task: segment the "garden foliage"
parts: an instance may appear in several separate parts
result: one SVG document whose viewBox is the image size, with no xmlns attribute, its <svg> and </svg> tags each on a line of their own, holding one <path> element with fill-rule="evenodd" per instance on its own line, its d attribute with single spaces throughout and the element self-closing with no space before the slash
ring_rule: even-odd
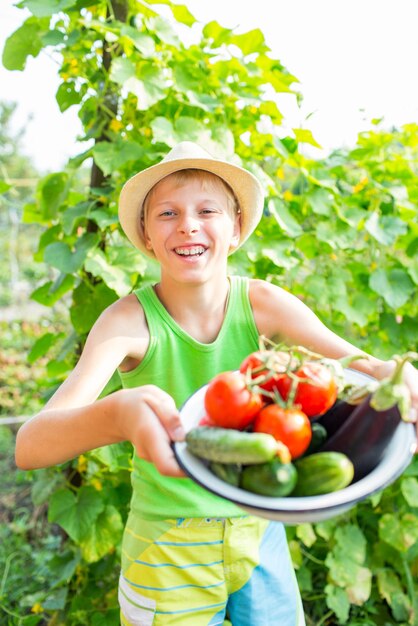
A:
<svg viewBox="0 0 418 626">
<path fill-rule="evenodd" d="M 336 151 L 327 158 L 312 158 L 317 143 L 308 129 L 286 130 L 276 95 L 284 92 L 300 98 L 296 80 L 279 60 L 273 58 L 260 30 L 238 34 L 214 21 L 201 27 L 186 6 L 173 4 L 170 0 L 23 0 L 20 4 L 32 13 L 6 43 L 2 62 L 9 70 L 23 70 L 28 56 L 37 56 L 44 48 L 57 57 L 61 82 L 55 97 L 62 112 L 75 105 L 83 126 L 84 152 L 70 160 L 66 169 L 48 174 L 38 183 L 35 199 L 24 207 L 23 222 L 43 227 L 35 257 L 54 269 L 53 277 L 33 291 L 32 299 L 49 307 L 62 300 L 68 305 L 72 328 L 70 335 L 48 331 L 35 341 L 30 353 L 31 363 L 52 354 L 47 367 L 51 390 L 70 373 L 90 328 L 105 307 L 158 275 L 156 265 L 130 246 L 118 227 L 117 202 L 121 186 L 130 175 L 158 161 L 179 140 L 194 140 L 221 158 L 233 158 L 260 178 L 267 195 L 264 218 L 247 245 L 231 259 L 231 271 L 267 279 L 293 292 L 310 306 L 328 326 L 362 348 L 383 358 L 417 348 L 418 214 L 418 128 L 414 123 L 388 131 L 378 119 L 359 138 L 355 148 Z M 288 528 L 289 539 L 309 624 L 413 624 L 418 617 L 415 583 L 418 573 L 418 466 L 415 461 L 396 484 L 332 521 Z M 97 450 L 59 468 L 30 473 L 29 479 L 35 506 L 48 505 L 48 520 L 63 530 L 59 550 L 43 564 L 48 585 L 30 593 L 30 600 L 14 595 L 7 606 L 7 576 L 0 594 L 12 625 L 20 623 L 14 615 L 32 611 L 25 624 L 45 623 L 98 626 L 118 623 L 115 589 L 121 537 L 129 500 L 130 445 L 120 444 Z M 80 170 L 91 167 L 90 184 L 80 185 Z M 116 389 L 119 382 L 116 374 L 103 393 Z"/>
</svg>

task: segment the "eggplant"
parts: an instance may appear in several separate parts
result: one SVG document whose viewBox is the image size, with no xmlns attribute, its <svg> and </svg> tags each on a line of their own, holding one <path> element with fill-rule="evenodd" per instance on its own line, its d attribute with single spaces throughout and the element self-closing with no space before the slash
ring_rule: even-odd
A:
<svg viewBox="0 0 418 626">
<path fill-rule="evenodd" d="M 409 388 L 403 381 L 403 368 L 405 364 L 411 357 L 409 353 L 403 357 L 394 356 L 396 364 L 394 371 L 391 376 L 380 381 L 374 390 L 359 404 L 354 409 L 339 429 L 321 446 L 321 451 L 333 451 L 345 453 L 353 463 L 355 469 L 353 482 L 358 481 L 372 471 L 380 462 L 401 420 L 409 421 L 411 401 Z"/>
<path fill-rule="evenodd" d="M 351 404 L 344 400 L 337 399 L 333 406 L 326 412 L 322 415 L 314 419 L 313 424 L 319 424 L 325 428 L 328 438 L 338 431 L 349 417 L 356 407 L 357 405 Z"/>
<path fill-rule="evenodd" d="M 354 464 L 354 483 L 368 474 L 379 464 L 390 441 L 401 420 L 401 415 L 397 405 L 391 407 L 382 411 L 375 410 L 370 404 L 373 396 L 369 395 L 361 404 L 357 405 L 346 420 L 342 427 L 324 443 L 320 450 L 340 452 L 346 454 Z"/>
</svg>

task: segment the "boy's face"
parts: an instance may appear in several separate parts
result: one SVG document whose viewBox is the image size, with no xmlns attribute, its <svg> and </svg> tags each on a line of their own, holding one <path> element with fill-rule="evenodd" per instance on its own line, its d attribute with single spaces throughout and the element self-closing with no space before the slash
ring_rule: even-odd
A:
<svg viewBox="0 0 418 626">
<path fill-rule="evenodd" d="M 178 280 L 194 281 L 208 278 L 226 267 L 228 253 L 238 245 L 240 232 L 239 215 L 232 214 L 232 210 L 228 208 L 226 196 L 222 188 L 203 189 L 200 181 L 194 180 L 180 187 L 175 186 L 169 177 L 158 184 L 152 193 L 144 226 L 146 247 L 153 251 L 161 266 L 162 274 L 167 273 Z"/>
</svg>

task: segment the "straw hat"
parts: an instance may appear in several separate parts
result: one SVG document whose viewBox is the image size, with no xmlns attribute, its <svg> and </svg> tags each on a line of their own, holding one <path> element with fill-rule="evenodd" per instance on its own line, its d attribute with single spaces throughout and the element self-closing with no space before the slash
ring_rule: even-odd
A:
<svg viewBox="0 0 418 626">
<path fill-rule="evenodd" d="M 141 215 L 144 199 L 153 186 L 165 177 L 177 171 L 190 168 L 209 171 L 223 179 L 232 189 L 237 199 L 241 218 L 241 230 L 238 248 L 249 237 L 257 225 L 262 215 L 264 199 L 264 194 L 261 184 L 253 174 L 243 168 L 213 157 L 200 146 L 192 142 L 185 141 L 178 144 L 158 163 L 136 174 L 126 182 L 121 192 L 119 202 L 119 217 L 122 228 L 132 244 L 148 256 L 154 257 L 154 253 L 146 248 L 141 223 Z"/>
</svg>

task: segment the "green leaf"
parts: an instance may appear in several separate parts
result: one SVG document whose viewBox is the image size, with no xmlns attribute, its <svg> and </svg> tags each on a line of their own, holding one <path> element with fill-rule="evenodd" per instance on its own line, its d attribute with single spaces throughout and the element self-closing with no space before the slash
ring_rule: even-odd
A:
<svg viewBox="0 0 418 626">
<path fill-rule="evenodd" d="M 43 46 L 40 36 L 43 32 L 43 28 L 40 21 L 32 16 L 25 21 L 23 25 L 19 28 L 7 39 L 3 50 L 2 61 L 5 68 L 9 70 L 24 70 L 27 58 L 30 55 L 36 58 Z"/>
<path fill-rule="evenodd" d="M 77 225 L 88 217 L 89 217 L 89 210 L 93 203 L 85 201 L 87 202 L 81 202 L 73 206 L 71 206 L 62 213 L 62 218 L 61 218 L 63 229 L 65 235 L 69 235 L 73 233 Z"/>
<path fill-rule="evenodd" d="M 363 533 L 358 526 L 348 524 L 337 529 L 335 535 L 336 542 L 344 552 L 345 549 L 352 560 L 358 564 L 362 564 L 365 562 L 366 552 L 366 540 Z"/>
<path fill-rule="evenodd" d="M 418 508 L 418 480 L 413 477 L 409 477 L 401 479 L 401 490 L 404 497 L 407 502 L 408 502 L 409 506 Z"/>
<path fill-rule="evenodd" d="M 174 29 L 171 25 L 169 21 L 159 16 L 158 16 L 147 19 L 149 31 L 154 31 L 161 40 L 167 44 L 172 46 L 179 47 L 181 42 L 177 34 Z"/>
<path fill-rule="evenodd" d="M 50 30 L 42 36 L 41 39 L 43 46 L 47 46 L 50 45 L 54 46 L 58 46 L 65 43 L 66 35 L 62 31 L 58 30 Z"/>
<path fill-rule="evenodd" d="M 230 43 L 238 46 L 245 56 L 251 54 L 256 53 L 260 53 L 265 52 L 270 50 L 265 43 L 264 35 L 260 29 L 254 29 L 248 32 L 230 37 Z"/>
<path fill-rule="evenodd" d="M 73 105 L 81 103 L 82 96 L 80 92 L 78 92 L 74 83 L 75 82 L 68 81 L 61 83 L 56 93 L 56 99 L 58 103 L 61 113 L 65 111 Z"/>
<path fill-rule="evenodd" d="M 329 609 L 330 609 L 334 612 L 338 619 L 340 624 L 345 624 L 348 620 L 350 608 L 350 603 L 345 590 L 330 584 L 325 586 L 326 603 Z"/>
<path fill-rule="evenodd" d="M 88 252 L 97 245 L 99 239 L 97 234 L 93 233 L 85 233 L 77 240 L 73 251 L 67 243 L 59 241 L 51 244 L 46 247 L 44 254 L 44 261 L 64 273 L 75 273 L 81 268 L 86 258 Z"/>
<path fill-rule="evenodd" d="M 311 547 L 315 542 L 317 538 L 312 524 L 308 523 L 304 523 L 297 526 L 296 531 L 297 536 L 307 547 Z"/>
<path fill-rule="evenodd" d="M 391 606 L 393 596 L 398 593 L 402 593 L 402 587 L 400 583 L 399 579 L 395 572 L 391 569 L 387 568 L 381 568 L 383 569 L 378 569 L 376 573 L 378 589 L 381 596 Z"/>
<path fill-rule="evenodd" d="M 399 551 L 405 553 L 418 539 L 418 519 L 412 514 L 406 513 L 399 519 L 394 515 L 386 512 L 379 520 L 379 528 L 378 530 L 380 539 L 384 541 Z"/>
<path fill-rule="evenodd" d="M 48 175 L 41 180 L 37 188 L 37 193 L 44 218 L 52 218 L 56 217 L 57 211 L 63 203 L 66 197 L 68 190 L 68 174 L 65 172 L 56 172 Z"/>
<path fill-rule="evenodd" d="M 342 587 L 351 587 L 355 584 L 361 569 L 361 566 L 353 560 L 348 552 L 344 549 L 339 547 L 335 547 L 332 552 L 328 552 L 325 562 L 326 565 L 329 569 L 329 575 L 334 583 Z"/>
<path fill-rule="evenodd" d="M 394 571 L 388 568 L 377 570 L 377 584 L 380 595 L 388 604 L 392 608 L 393 614 L 397 622 L 402 622 L 407 621 L 412 613 L 412 608 L 410 600 L 404 592 L 398 577 Z"/>
<path fill-rule="evenodd" d="M 320 302 L 324 302 L 325 298 L 327 303 L 329 302 L 328 295 L 328 281 L 322 276 L 318 274 L 311 274 L 306 277 L 304 283 L 304 291 L 312 297 L 315 301 Z"/>
<path fill-rule="evenodd" d="M 408 260 L 405 264 L 405 268 L 406 266 L 409 275 L 412 279 L 416 286 L 417 284 L 418 286 L 418 257 Z"/>
<path fill-rule="evenodd" d="M 65 483 L 65 478 L 62 473 L 58 473 L 50 468 L 37 470 L 36 477 L 36 482 L 34 482 L 31 491 L 31 498 L 34 505 L 39 506 L 49 501 L 52 495 L 57 489 L 59 487 L 63 487 Z"/>
<path fill-rule="evenodd" d="M 318 223 L 315 229 L 317 239 L 329 245 L 333 250 L 342 249 L 350 249 L 354 247 L 354 245 L 358 238 L 358 234 L 344 222 L 340 220 L 333 222 L 326 220 Z"/>
<path fill-rule="evenodd" d="M 23 206 L 22 223 L 27 224 L 37 223 L 40 224 L 46 224 L 49 220 L 43 216 L 40 210 L 39 205 L 32 203 L 27 203 Z"/>
<path fill-rule="evenodd" d="M 126 443 L 117 443 L 93 450 L 90 454 L 90 456 L 106 466 L 110 472 L 117 472 L 121 470 L 129 470 L 131 465 L 132 451 L 131 446 L 127 447 Z"/>
<path fill-rule="evenodd" d="M 22 0 L 21 5 L 28 8 L 36 17 L 48 17 L 72 7 L 76 4 L 77 0 Z"/>
<path fill-rule="evenodd" d="M 71 321 L 76 331 L 82 335 L 89 332 L 94 323 L 105 308 L 117 300 L 117 294 L 102 282 L 97 285 L 87 287 L 86 283 L 81 283 L 73 292 L 73 303 L 70 310 Z M 88 307 L 85 306 L 88 301 Z"/>
<path fill-rule="evenodd" d="M 392 611 L 396 622 L 404 622 L 411 623 L 410 619 L 413 614 L 413 608 L 411 604 L 411 601 L 408 596 L 404 593 L 398 593 L 393 596 L 391 604 Z"/>
<path fill-rule="evenodd" d="M 106 251 L 107 258 L 110 265 L 116 266 L 133 275 L 138 275 L 136 274 L 144 275 L 147 268 L 147 262 L 144 256 L 135 248 L 131 245 L 118 244 L 117 246 L 109 247 Z"/>
<path fill-rule="evenodd" d="M 129 38 L 132 42 L 137 50 L 141 53 L 143 57 L 150 58 L 154 56 L 155 52 L 155 44 L 154 39 L 150 36 L 137 30 L 137 29 L 131 26 L 124 24 L 121 29 L 121 35 Z"/>
<path fill-rule="evenodd" d="M 98 209 L 93 211 L 89 215 L 89 219 L 93 221 L 98 225 L 100 230 L 104 230 L 109 226 L 114 224 L 118 224 L 119 222 L 118 216 L 115 214 L 109 213 L 104 210 Z"/>
<path fill-rule="evenodd" d="M 333 201 L 333 195 L 324 189 L 315 189 L 312 193 L 307 194 L 306 198 L 314 213 L 320 215 L 330 216 L 332 211 Z"/>
<path fill-rule="evenodd" d="M 35 342 L 30 351 L 28 355 L 28 359 L 29 363 L 33 363 L 39 358 L 45 355 L 53 345 L 54 345 L 61 339 L 66 335 L 63 333 L 50 333 L 48 332 L 43 335 Z"/>
<path fill-rule="evenodd" d="M 202 144 L 208 148 L 212 141 L 210 135 L 210 129 L 193 117 L 185 116 L 176 119 L 174 126 L 171 121 L 164 117 L 156 117 L 151 123 L 154 139 L 159 142 L 165 143 L 171 147 L 182 141 L 193 141 Z M 225 139 L 230 143 L 231 138 L 227 131 Z M 218 143 L 218 153 L 220 147 Z M 216 152 L 212 149 L 212 153 Z"/>
<path fill-rule="evenodd" d="M 178 138 L 171 121 L 165 117 L 158 116 L 152 120 L 150 124 L 153 134 L 154 139 L 158 142 L 164 143 L 170 147 L 175 146 L 178 142 Z"/>
<path fill-rule="evenodd" d="M 294 540 L 290 541 L 288 539 L 288 545 L 291 558 L 293 566 L 296 570 L 302 565 L 303 561 L 303 557 L 301 549 L 299 542 Z"/>
<path fill-rule="evenodd" d="M 167 76 L 161 69 L 150 65 L 141 69 L 141 80 L 134 78 L 129 79 L 125 85 L 126 88 L 138 97 L 137 105 L 137 109 L 142 111 L 147 110 L 166 96 L 166 92 L 169 85 Z"/>
<path fill-rule="evenodd" d="M 89 563 L 96 562 L 109 552 L 113 550 L 119 544 L 122 534 L 123 528 L 123 524 L 121 516 L 118 510 L 113 505 L 107 505 L 105 509 L 95 518 L 94 523 L 90 524 L 88 532 L 84 536 L 80 544 L 82 554 L 84 559 Z M 96 492 L 101 503 L 102 501 L 100 494 Z"/>
<path fill-rule="evenodd" d="M 113 290 L 121 297 L 126 296 L 132 289 L 130 275 L 132 268 L 128 273 L 121 268 L 108 262 L 104 253 L 100 249 L 96 249 L 91 252 L 86 260 L 85 265 L 86 270 L 94 276 L 99 277 Z"/>
<path fill-rule="evenodd" d="M 123 87 L 130 78 L 135 77 L 136 72 L 136 68 L 134 63 L 133 63 L 127 58 L 116 57 L 112 61 L 110 72 L 110 79 Z"/>
<path fill-rule="evenodd" d="M 296 256 L 292 255 L 289 249 L 288 239 L 282 242 L 278 242 L 274 247 L 262 247 L 261 252 L 261 256 L 267 259 L 279 268 L 283 268 L 288 270 L 298 265 L 299 262 Z M 248 255 L 251 260 L 255 261 L 260 258 L 260 254 L 249 251 Z"/>
<path fill-rule="evenodd" d="M 229 43 L 231 36 L 232 30 L 223 27 L 215 21 L 210 21 L 203 29 L 203 36 L 208 39 L 212 40 L 214 48 L 218 47 L 225 43 Z"/>
<path fill-rule="evenodd" d="M 316 534 L 320 537 L 322 537 L 325 541 L 329 542 L 332 537 L 333 537 L 335 532 L 336 524 L 335 518 L 315 524 L 315 528 Z"/>
<path fill-rule="evenodd" d="M 74 275 L 64 273 L 57 278 L 55 282 L 52 281 L 48 281 L 31 293 L 31 299 L 44 305 L 50 307 L 54 305 L 62 296 L 73 288 L 75 283 Z"/>
<path fill-rule="evenodd" d="M 173 4 L 171 7 L 174 16 L 177 21 L 184 24 L 188 26 L 192 26 L 197 21 L 188 8 L 184 5 L 177 5 Z"/>
<path fill-rule="evenodd" d="M 406 233 L 407 231 L 407 224 L 395 216 L 391 216 L 387 215 L 381 216 L 376 212 L 373 212 L 369 218 L 365 223 L 365 228 L 373 238 L 383 245 L 391 245 L 396 241 L 397 237 Z"/>
<path fill-rule="evenodd" d="M 42 607 L 47 610 L 51 610 L 55 611 L 64 609 L 69 591 L 68 587 L 62 587 L 51 592 L 47 594 L 46 598 L 42 602 Z"/>
<path fill-rule="evenodd" d="M 369 285 L 372 290 L 384 298 L 388 305 L 395 310 L 399 308 L 405 304 L 414 292 L 415 288 L 414 284 L 408 274 L 408 273 L 401 269 L 394 269 L 387 271 L 381 267 L 371 274 L 369 281 Z"/>
<path fill-rule="evenodd" d="M 93 150 L 94 159 L 96 163 L 106 176 L 126 165 L 128 162 L 139 160 L 144 156 L 144 148 L 136 142 L 124 140 L 119 137 L 116 141 L 112 142 L 103 141 L 96 144 Z"/>
<path fill-rule="evenodd" d="M 371 593 L 372 583 L 372 572 L 370 569 L 363 567 L 358 567 L 355 583 L 351 584 L 346 587 L 347 596 L 351 604 L 354 604 L 358 606 L 363 606 L 365 602 L 369 599 Z"/>
<path fill-rule="evenodd" d="M 81 558 L 79 554 L 74 556 L 72 550 L 68 550 L 55 555 L 49 560 L 48 569 L 54 574 L 54 585 L 56 586 L 62 583 L 69 583 L 75 572 L 78 565 L 79 565 Z"/>
<path fill-rule="evenodd" d="M 50 501 L 48 516 L 48 521 L 59 524 L 67 533 L 72 539 L 78 543 L 91 534 L 91 529 L 97 522 L 97 518 L 104 510 L 105 504 L 101 495 L 97 490 L 89 486 L 82 486 L 75 495 L 70 489 L 62 489 L 54 493 Z"/>
<path fill-rule="evenodd" d="M 3 194 L 9 190 L 12 186 L 4 181 L 5 180 L 0 180 L 0 194 Z"/>
<path fill-rule="evenodd" d="M 303 129 L 293 128 L 293 131 L 295 135 L 297 143 L 307 143 L 322 150 L 322 146 L 315 140 L 311 131 L 307 129 Z"/>
<path fill-rule="evenodd" d="M 210 142 L 210 129 L 198 120 L 194 118 L 186 116 L 182 116 L 177 118 L 174 125 L 179 142 L 188 140 L 204 144 L 209 140 Z"/>
<path fill-rule="evenodd" d="M 282 231 L 292 238 L 300 236 L 303 231 L 301 226 L 291 214 L 286 205 L 281 199 L 275 197 L 268 201 L 268 208 L 271 214 L 273 215 Z"/>
</svg>

